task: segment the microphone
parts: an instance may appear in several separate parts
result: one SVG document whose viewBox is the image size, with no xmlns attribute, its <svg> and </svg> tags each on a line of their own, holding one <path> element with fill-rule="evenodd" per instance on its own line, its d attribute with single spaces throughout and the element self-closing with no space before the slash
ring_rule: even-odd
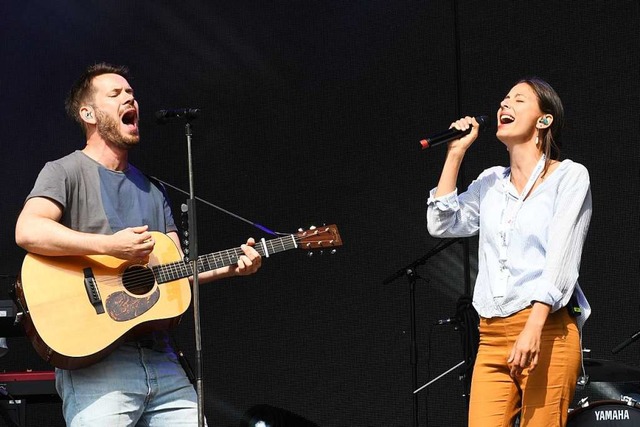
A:
<svg viewBox="0 0 640 427">
<path fill-rule="evenodd" d="M 177 119 L 184 119 L 188 122 L 197 118 L 200 112 L 200 109 L 188 108 L 179 108 L 177 109 L 170 109 L 160 110 L 155 113 L 156 119 L 159 124 L 163 124 L 169 121 Z"/>
<path fill-rule="evenodd" d="M 433 147 L 452 141 L 468 134 L 471 132 L 471 127 L 465 131 L 462 131 L 455 128 L 451 128 L 445 131 L 440 132 L 427 137 L 427 138 L 420 141 L 422 149 Z M 482 130 L 486 128 L 489 124 L 489 117 L 485 115 L 475 117 L 475 118 L 479 125 L 479 129 Z"/>
<path fill-rule="evenodd" d="M 443 325 L 452 324 L 454 325 L 459 323 L 459 321 L 457 317 L 453 317 L 453 318 L 442 319 L 438 320 L 433 324 L 438 325 Z"/>
</svg>

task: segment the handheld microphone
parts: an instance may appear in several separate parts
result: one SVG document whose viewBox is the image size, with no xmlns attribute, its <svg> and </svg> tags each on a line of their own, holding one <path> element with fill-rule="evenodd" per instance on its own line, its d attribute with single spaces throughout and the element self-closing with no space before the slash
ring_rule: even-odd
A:
<svg viewBox="0 0 640 427">
<path fill-rule="evenodd" d="M 447 143 L 451 141 L 462 137 L 470 133 L 472 126 L 464 131 L 453 128 L 434 134 L 420 141 L 423 150 L 424 149 Z M 488 126 L 490 119 L 487 115 L 476 116 L 475 118 L 479 125 L 479 129 L 482 130 Z"/>
<path fill-rule="evenodd" d="M 188 108 L 179 108 L 177 109 L 170 109 L 160 110 L 155 113 L 156 119 L 159 124 L 163 124 L 169 121 L 177 119 L 183 119 L 188 122 L 197 118 L 200 112 L 200 109 Z"/>
</svg>

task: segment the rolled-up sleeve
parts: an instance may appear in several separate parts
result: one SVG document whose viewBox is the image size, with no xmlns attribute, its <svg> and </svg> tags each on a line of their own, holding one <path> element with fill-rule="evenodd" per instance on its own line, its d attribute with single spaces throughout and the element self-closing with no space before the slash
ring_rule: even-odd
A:
<svg viewBox="0 0 640 427">
<path fill-rule="evenodd" d="M 466 191 L 458 196 L 457 189 L 450 193 L 437 197 L 435 195 L 437 188 L 432 189 L 427 200 L 427 229 L 432 236 L 437 237 L 469 237 L 477 234 L 479 230 L 480 202 L 480 195 L 484 180 L 490 176 L 491 171 L 487 170 L 471 183 Z"/>
<path fill-rule="evenodd" d="M 460 209 L 458 202 L 457 190 L 443 196 L 435 198 L 436 187 L 430 191 L 427 203 L 427 228 L 430 234 L 435 237 L 447 237 L 447 231 L 451 225 L 455 223 L 457 213 Z"/>
</svg>

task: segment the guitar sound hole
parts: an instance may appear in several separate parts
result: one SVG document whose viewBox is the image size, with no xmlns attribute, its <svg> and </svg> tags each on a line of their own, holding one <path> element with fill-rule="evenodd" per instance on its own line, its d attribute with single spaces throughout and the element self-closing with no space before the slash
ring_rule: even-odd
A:
<svg viewBox="0 0 640 427">
<path fill-rule="evenodd" d="M 151 270 L 143 266 L 130 266 L 125 271 L 122 278 L 124 287 L 130 292 L 137 295 L 141 295 L 150 291 L 153 287 L 155 283 L 155 279 Z"/>
</svg>

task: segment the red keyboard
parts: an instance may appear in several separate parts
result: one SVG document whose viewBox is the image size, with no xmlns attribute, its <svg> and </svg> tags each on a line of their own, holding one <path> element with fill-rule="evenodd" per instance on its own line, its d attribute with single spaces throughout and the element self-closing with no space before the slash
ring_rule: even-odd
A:
<svg viewBox="0 0 640 427">
<path fill-rule="evenodd" d="M 55 386 L 55 375 L 54 371 L 19 371 L 15 372 L 8 372 L 0 373 L 0 394 L 4 394 L 16 399 L 21 398 L 30 399 L 34 397 L 44 401 L 55 401 L 59 400 Z"/>
</svg>

